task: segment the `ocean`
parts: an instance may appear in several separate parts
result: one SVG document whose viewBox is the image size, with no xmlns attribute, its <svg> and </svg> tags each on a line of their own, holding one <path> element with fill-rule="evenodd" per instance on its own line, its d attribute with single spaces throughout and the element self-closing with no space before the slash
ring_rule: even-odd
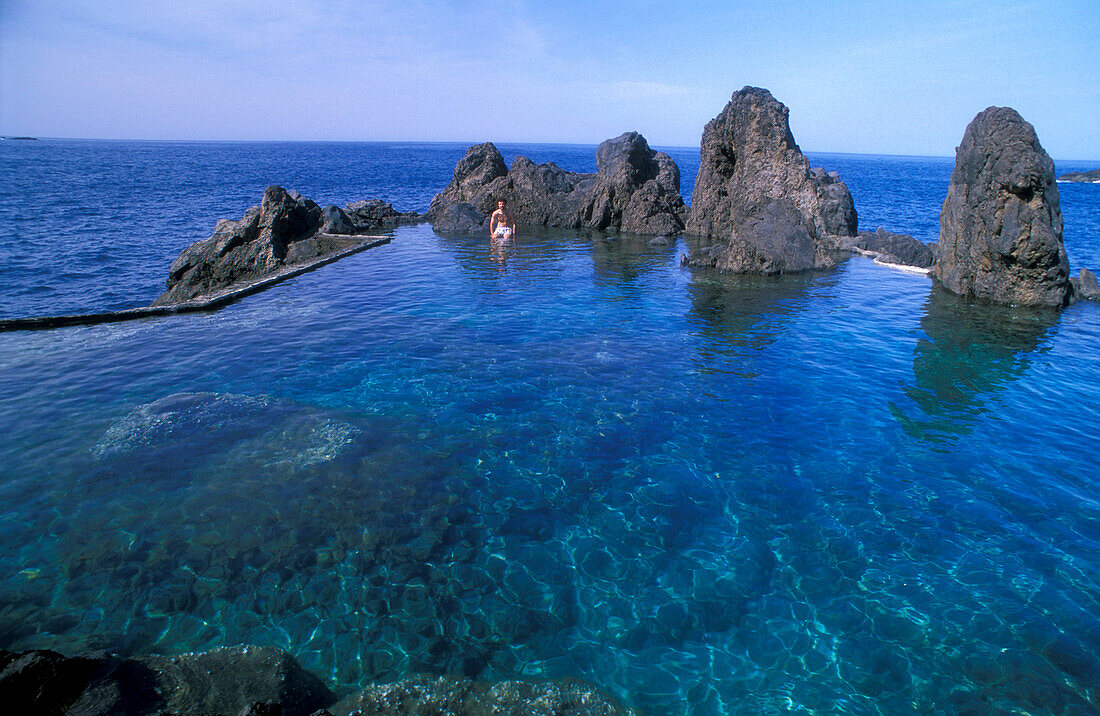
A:
<svg viewBox="0 0 1100 716">
<path fill-rule="evenodd" d="M 962 713 L 1085 714 L 1100 711 L 1100 439 L 1100 304 L 1083 302 L 1058 311 L 986 306 L 952 297 L 927 279 L 852 256 L 835 270 L 779 277 L 735 277 L 679 266 L 685 242 L 651 247 L 645 239 L 565 231 L 530 231 L 501 253 L 479 238 L 441 238 L 426 225 L 395 229 L 392 241 L 213 312 L 84 327 L 0 334 L 0 648 L 169 654 L 243 643 L 283 647 L 337 692 L 413 674 L 463 674 L 479 679 L 580 677 L 645 714 Z M 328 205 L 380 197 L 401 210 L 423 210 L 447 181 L 466 144 L 0 141 L 0 319 L 145 306 L 160 293 L 171 260 L 223 218 L 239 218 L 274 183 Z M 862 229 L 884 228 L 934 242 L 953 159 L 808 153 L 812 164 L 838 171 L 853 193 Z M 1059 184 L 1071 270 L 1100 269 L 1100 184 Z M 498 145 L 508 162 L 518 154 L 575 171 L 595 171 L 594 146 Z M 662 147 L 677 160 L 689 199 L 699 150 Z M 1058 173 L 1091 169 L 1096 163 L 1057 161 Z"/>
</svg>

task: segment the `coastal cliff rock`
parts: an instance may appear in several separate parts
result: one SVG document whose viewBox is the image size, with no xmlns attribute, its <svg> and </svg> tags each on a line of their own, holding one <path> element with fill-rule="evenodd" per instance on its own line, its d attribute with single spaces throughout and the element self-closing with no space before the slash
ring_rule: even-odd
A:
<svg viewBox="0 0 1100 716">
<path fill-rule="evenodd" d="M 701 163 L 684 232 L 703 237 L 713 237 L 729 242 L 695 254 L 688 262 L 736 272 L 778 273 L 834 266 L 836 261 L 829 254 L 837 236 L 855 236 L 858 219 L 849 190 L 836 173 L 812 168 L 793 138 L 788 123 L 789 110 L 765 89 L 746 87 L 734 94 L 722 112 L 705 126 L 701 144 Z"/>
<path fill-rule="evenodd" d="M 211 237 L 197 242 L 185 249 L 171 265 L 165 291 L 153 302 L 152 306 L 169 306 L 212 294 L 239 283 L 261 279 L 282 268 L 307 263 L 356 245 L 354 235 L 403 223 L 415 223 L 422 219 L 418 214 L 397 212 L 387 203 L 377 200 L 356 202 L 343 208 L 332 206 L 322 209 L 313 201 L 277 186 L 269 186 L 265 191 L 261 205 L 249 208 L 241 220 L 219 220 Z"/>
<path fill-rule="evenodd" d="M 1053 162 L 1039 142 L 1033 127 L 1011 108 L 991 107 L 979 113 L 967 128 L 956 154 L 956 161 L 940 219 L 940 253 L 933 276 L 953 293 L 1005 304 L 1064 306 L 1073 299 L 1068 260 L 1062 241 L 1062 220 Z"/>
<path fill-rule="evenodd" d="M 1096 275 L 1091 271 L 1082 267 L 1078 277 L 1070 278 L 1073 285 L 1075 298 L 1100 301 L 1100 286 Z"/>
<path fill-rule="evenodd" d="M 451 184 L 433 198 L 427 216 L 436 231 L 456 233 L 462 228 L 480 232 L 485 226 L 465 208 L 455 209 L 465 203 L 486 218 L 495 209 L 497 200 L 506 199 L 518 225 L 624 231 L 642 234 L 680 233 L 686 208 L 680 195 L 680 172 L 674 161 L 666 154 L 652 150 L 642 135 L 631 132 L 601 143 L 597 151 L 597 174 L 571 173 L 551 162 L 538 164 L 520 155 L 507 169 L 498 150 L 490 143 L 472 146 L 456 166 Z"/>
<path fill-rule="evenodd" d="M 1100 168 L 1084 172 L 1070 172 L 1057 177 L 1058 181 L 1074 182 L 1079 183 L 1100 183 Z"/>
</svg>

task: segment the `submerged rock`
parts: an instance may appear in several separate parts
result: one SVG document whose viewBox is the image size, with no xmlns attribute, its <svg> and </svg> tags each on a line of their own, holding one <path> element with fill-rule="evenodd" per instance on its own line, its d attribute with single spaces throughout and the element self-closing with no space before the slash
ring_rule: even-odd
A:
<svg viewBox="0 0 1100 716">
<path fill-rule="evenodd" d="M 1073 299 L 1068 260 L 1062 241 L 1062 220 L 1053 162 L 1040 144 L 1033 127 L 1011 108 L 991 107 L 978 114 L 963 134 L 940 219 L 940 254 L 933 274 L 950 292 L 1005 304 L 1064 306 Z"/>
<path fill-rule="evenodd" d="M 495 145 L 487 143 L 471 147 L 456 166 L 451 183 L 433 199 L 427 215 L 436 231 L 453 233 L 482 231 L 485 218 L 495 210 L 497 201 L 504 198 L 519 225 L 625 231 L 639 234 L 680 233 L 686 208 L 680 195 L 680 174 L 675 162 L 666 154 L 652 150 L 642 135 L 632 131 L 602 143 L 597 150 L 597 174 L 571 173 L 552 163 L 536 164 L 526 157 L 517 157 L 508 169 Z"/>
<path fill-rule="evenodd" d="M 510 714 L 518 716 L 629 716 L 635 712 L 621 706 L 610 697 L 577 680 L 545 681 L 506 681 L 492 684 L 459 677 L 438 677 L 422 676 L 385 684 L 373 685 L 330 708 L 336 716 L 351 716 L 355 714 L 370 714 L 380 716 L 403 716 L 415 714 L 433 714 L 437 716 L 489 716 L 495 714 Z"/>
<path fill-rule="evenodd" d="M 318 678 L 305 671 L 289 653 L 272 647 L 237 646 L 175 656 L 152 656 L 127 659 L 100 653 L 70 658 L 51 651 L 31 651 L 18 654 L 0 651 L 0 698 L 9 712 L 32 714 L 60 713 L 83 716 L 123 714 L 141 716 L 165 713 L 196 713 L 232 716 L 241 713 L 280 713 L 290 716 L 306 716 L 335 702 L 337 698 Z"/>
<path fill-rule="evenodd" d="M 714 237 L 727 242 L 689 257 L 690 264 L 712 266 L 733 272 L 778 273 L 834 266 L 831 236 L 855 236 L 858 218 L 849 192 L 837 174 L 811 168 L 791 134 L 788 120 L 789 110 L 765 89 L 746 87 L 735 93 L 723 111 L 705 127 L 700 149 L 701 163 L 684 232 L 703 237 Z"/>
</svg>

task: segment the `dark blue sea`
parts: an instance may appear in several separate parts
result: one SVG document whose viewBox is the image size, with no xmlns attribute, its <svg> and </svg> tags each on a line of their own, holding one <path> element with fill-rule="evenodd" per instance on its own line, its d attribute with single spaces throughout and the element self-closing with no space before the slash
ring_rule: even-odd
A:
<svg viewBox="0 0 1100 716">
<path fill-rule="evenodd" d="M 341 694 L 369 681 L 448 672 L 483 679 L 580 677 L 647 714 L 1088 714 L 1100 706 L 1100 303 L 1078 303 L 1060 312 L 987 306 L 963 301 L 914 276 L 853 256 L 834 271 L 773 278 L 731 277 L 679 266 L 686 245 L 650 246 L 644 239 L 563 232 L 529 232 L 501 254 L 479 238 L 440 238 L 427 225 L 397 229 L 392 241 L 213 312 L 0 336 L 0 648 L 168 654 L 242 643 L 281 646 Z M 447 181 L 466 144 L 171 143 L 41 140 L 0 142 L 0 318 L 144 306 L 159 294 L 173 257 L 224 218 L 239 218 L 274 183 L 327 204 L 382 197 L 401 210 L 423 210 Z M 885 228 L 935 241 L 952 158 L 811 154 L 812 164 L 838 170 L 852 191 L 863 229 Z M 1071 268 L 1100 268 L 1100 185 L 1059 184 Z M 596 170 L 592 146 L 502 145 L 506 161 L 519 154 L 577 171 Z M 689 198 L 699 152 L 673 148 Z M 1057 162 L 1059 172 L 1094 169 L 1100 162 Z"/>
</svg>

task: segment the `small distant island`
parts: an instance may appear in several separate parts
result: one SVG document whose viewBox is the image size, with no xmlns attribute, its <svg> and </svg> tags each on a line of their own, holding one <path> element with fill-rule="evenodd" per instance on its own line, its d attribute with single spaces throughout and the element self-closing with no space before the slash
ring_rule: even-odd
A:
<svg viewBox="0 0 1100 716">
<path fill-rule="evenodd" d="M 4 136 L 0 138 L 0 139 L 9 140 L 33 141 L 37 141 L 38 139 L 37 137 L 23 136 Z"/>
<path fill-rule="evenodd" d="M 1072 172 L 1061 175 L 1056 179 L 1059 181 L 1085 183 L 1100 183 L 1100 168 L 1085 172 Z"/>
</svg>

